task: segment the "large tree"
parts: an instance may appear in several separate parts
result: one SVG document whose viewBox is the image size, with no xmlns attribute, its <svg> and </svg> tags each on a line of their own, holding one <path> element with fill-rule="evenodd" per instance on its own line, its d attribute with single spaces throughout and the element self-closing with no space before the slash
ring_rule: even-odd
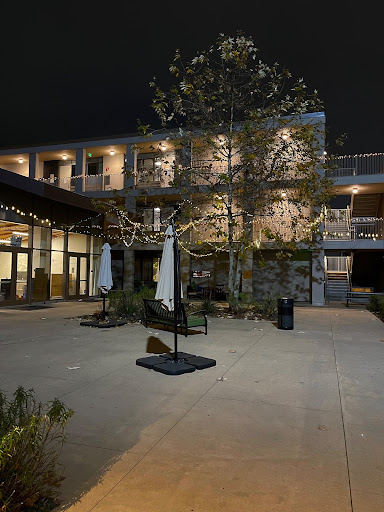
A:
<svg viewBox="0 0 384 512">
<path fill-rule="evenodd" d="M 188 207 L 183 210 L 194 229 L 200 224 L 202 241 L 210 226 L 209 237 L 217 242 L 216 248 L 229 251 L 229 288 L 231 309 L 236 310 L 240 288 L 243 260 L 248 249 L 260 249 L 261 242 L 266 239 L 281 249 L 295 250 L 298 246 L 309 247 L 316 243 L 322 208 L 330 195 L 330 183 L 319 170 L 323 159 L 324 128 L 321 116 L 314 114 L 323 108 L 315 90 L 311 94 L 302 79 L 294 80 L 289 71 L 277 64 L 269 65 L 260 60 L 252 39 L 241 34 L 231 37 L 221 34 L 208 50 L 200 52 L 186 63 L 178 50 L 169 69 L 175 83 L 166 92 L 154 80 L 151 84 L 155 91 L 152 106 L 160 118 L 163 128 L 173 128 L 172 135 L 181 147 L 184 156 L 175 166 L 175 184 L 184 183 Z"/>
</svg>

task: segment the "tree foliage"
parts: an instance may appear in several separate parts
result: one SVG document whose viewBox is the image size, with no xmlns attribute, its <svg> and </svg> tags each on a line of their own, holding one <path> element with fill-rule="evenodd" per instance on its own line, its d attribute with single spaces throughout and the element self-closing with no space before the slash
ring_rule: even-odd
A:
<svg viewBox="0 0 384 512">
<path fill-rule="evenodd" d="M 164 129 L 170 129 L 170 136 L 178 146 L 182 156 L 175 164 L 175 185 L 185 184 L 184 197 L 190 206 L 184 209 L 185 222 L 194 220 L 204 227 L 200 232 L 202 239 L 210 230 L 210 237 L 229 253 L 229 286 L 232 308 L 236 309 L 241 279 L 242 263 L 247 249 L 260 249 L 262 241 L 268 240 L 281 249 L 295 250 L 298 245 L 308 247 L 316 242 L 323 207 L 330 195 L 330 183 L 319 170 L 323 163 L 324 124 L 322 115 L 317 114 L 323 108 L 316 91 L 310 92 L 302 79 L 294 79 L 289 70 L 276 63 L 270 66 L 261 60 L 251 38 L 238 33 L 234 38 L 220 33 L 215 43 L 207 50 L 199 52 L 189 61 L 184 61 L 179 50 L 169 68 L 174 83 L 166 92 L 153 80 L 150 85 L 154 88 L 153 107 L 160 119 Z"/>
</svg>

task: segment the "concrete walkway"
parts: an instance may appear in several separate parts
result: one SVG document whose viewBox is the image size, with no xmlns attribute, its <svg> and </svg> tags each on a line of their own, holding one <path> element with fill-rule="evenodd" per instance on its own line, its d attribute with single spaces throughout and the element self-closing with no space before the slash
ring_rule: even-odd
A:
<svg viewBox="0 0 384 512">
<path fill-rule="evenodd" d="M 136 324 L 108 329 L 98 329 L 80 326 L 77 316 L 95 311 L 96 303 L 55 303 L 46 309 L 0 308 L 0 388 L 12 393 L 18 385 L 34 388 L 38 398 L 45 401 L 57 396 L 76 411 L 68 426 L 68 439 L 61 456 L 66 476 L 62 489 L 63 505 L 60 509 L 70 512 L 320 512 L 382 512 L 384 508 L 384 373 L 384 324 L 361 306 L 312 308 L 295 306 L 295 327 L 293 331 L 278 330 L 272 322 L 226 319 L 210 319 L 207 335 L 179 336 L 179 350 L 217 359 L 216 367 L 179 376 L 168 376 L 136 366 L 135 359 L 146 356 L 146 342 L 159 340 L 173 348 L 173 333 Z"/>
</svg>

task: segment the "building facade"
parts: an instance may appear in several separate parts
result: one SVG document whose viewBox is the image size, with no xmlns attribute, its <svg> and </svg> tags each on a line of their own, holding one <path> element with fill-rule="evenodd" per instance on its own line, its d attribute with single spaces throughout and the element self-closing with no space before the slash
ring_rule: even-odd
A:
<svg viewBox="0 0 384 512">
<path fill-rule="evenodd" d="M 155 287 L 162 245 L 151 240 L 114 243 L 113 236 L 108 235 L 108 222 L 92 202 L 92 198 L 124 206 L 154 232 L 165 231 L 167 220 L 179 203 L 179 191 L 174 187 L 174 163 L 180 156 L 173 142 L 162 133 L 149 139 L 136 135 L 0 150 L 0 172 L 4 183 L 10 176 L 26 182 L 15 184 L 12 197 L 2 185 L 0 193 L 0 253 L 1 283 L 6 283 L 0 293 L 0 305 L 40 300 L 78 298 L 98 295 L 96 280 L 103 236 L 106 232 L 111 245 L 114 288 L 136 290 L 143 286 Z M 327 211 L 322 246 L 318 249 L 297 251 L 289 260 L 279 261 L 276 249 L 266 239 L 262 241 L 264 264 L 259 266 L 257 256 L 249 251 L 242 272 L 242 291 L 260 299 L 268 295 L 291 296 L 297 301 L 322 306 L 326 300 L 340 300 L 346 287 L 359 287 L 383 291 L 382 259 L 384 255 L 384 245 L 382 228 L 384 180 L 383 154 L 342 157 L 334 161 L 332 172 L 335 195 Z M 194 251 L 181 251 L 182 278 L 185 297 L 190 283 L 215 290 L 226 291 L 228 283 L 228 257 L 226 253 L 218 253 L 208 257 L 198 257 L 198 241 L 192 232 L 183 248 L 194 247 Z M 43 202 L 35 189 L 33 198 L 27 200 L 20 191 L 26 188 L 26 184 L 46 187 Z M 325 124 L 324 113 L 313 114 L 316 122 Z M 56 215 L 55 201 L 66 210 L 66 214 Z M 44 203 L 48 214 L 42 214 L 36 207 Z M 191 158 L 189 165 L 200 165 Z M 124 172 L 127 167 L 133 170 L 129 175 Z M 75 218 L 67 218 L 76 211 Z M 129 187 L 130 195 L 123 193 Z"/>
</svg>

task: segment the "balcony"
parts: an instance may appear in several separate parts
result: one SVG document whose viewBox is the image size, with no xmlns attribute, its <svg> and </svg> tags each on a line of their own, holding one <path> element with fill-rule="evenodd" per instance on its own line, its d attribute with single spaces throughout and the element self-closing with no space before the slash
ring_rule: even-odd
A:
<svg viewBox="0 0 384 512">
<path fill-rule="evenodd" d="M 351 217 L 351 213 L 349 208 L 345 209 L 330 209 L 324 223 L 324 228 L 323 239 L 328 241 L 349 240 L 370 240 L 375 241 L 384 239 L 384 223 L 382 218 L 370 217 Z"/>
<path fill-rule="evenodd" d="M 124 175 L 120 173 L 118 174 L 89 175 L 76 177 L 63 177 L 59 178 L 53 176 L 49 178 L 40 178 L 39 181 L 70 191 L 75 191 L 75 184 L 77 180 L 82 180 L 82 186 L 81 190 L 84 192 L 101 191 L 122 190 L 124 187 Z"/>
<path fill-rule="evenodd" d="M 331 168 L 326 170 L 326 175 L 329 177 L 335 177 L 360 176 L 380 174 L 384 174 L 384 153 L 377 153 L 373 154 L 366 154 L 350 156 L 344 156 L 334 157 L 327 161 Z"/>
</svg>

